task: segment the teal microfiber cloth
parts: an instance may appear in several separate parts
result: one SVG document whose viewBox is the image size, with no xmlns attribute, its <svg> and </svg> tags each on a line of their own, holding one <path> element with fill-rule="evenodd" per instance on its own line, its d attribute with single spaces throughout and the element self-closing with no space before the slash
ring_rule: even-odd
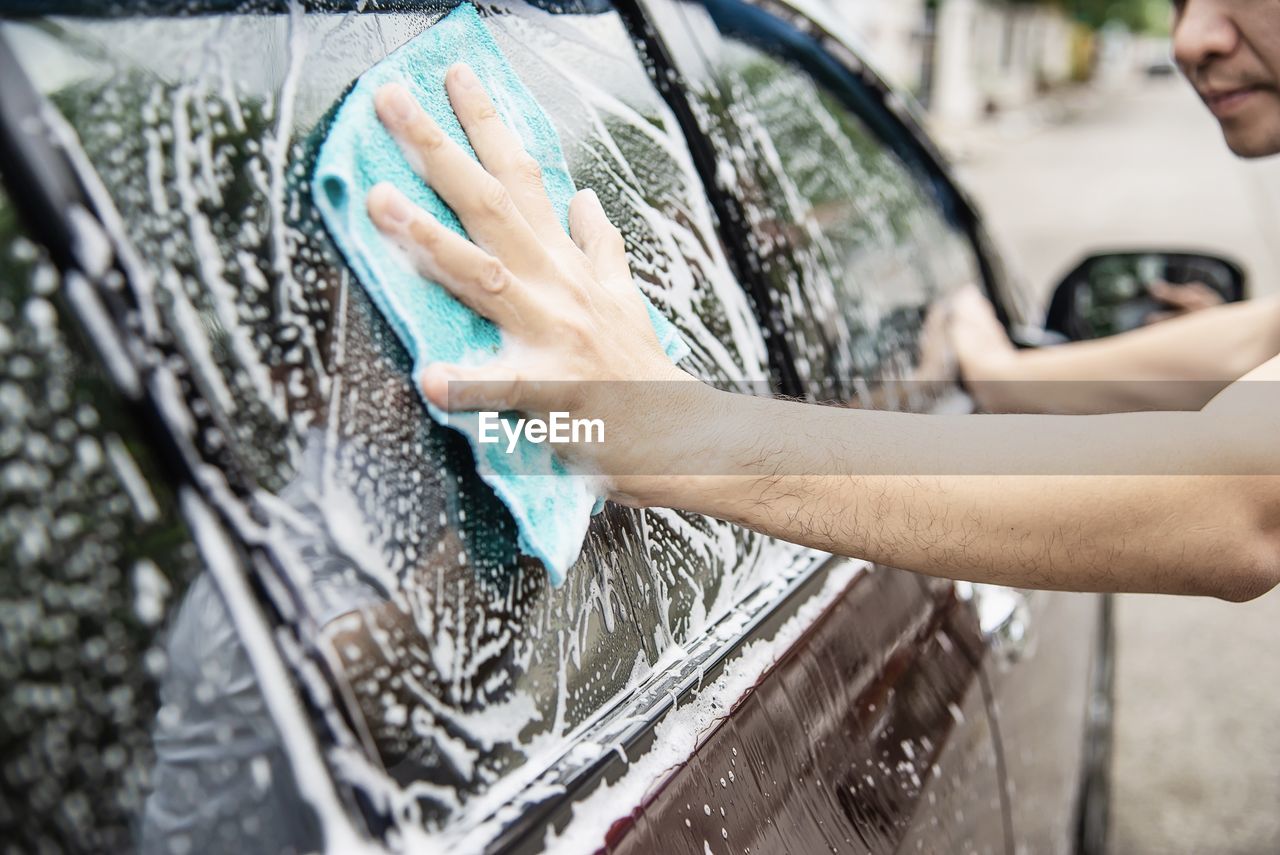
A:
<svg viewBox="0 0 1280 855">
<path fill-rule="evenodd" d="M 445 93 L 444 76 L 450 65 L 464 61 L 475 71 L 507 125 L 519 135 L 527 151 L 540 163 L 549 198 L 567 230 L 568 204 L 575 191 L 556 132 L 550 120 L 513 71 L 473 5 L 464 2 L 435 25 L 391 54 L 360 77 L 337 111 L 318 153 L 312 191 L 327 228 L 360 282 L 412 356 L 415 377 L 424 365 L 437 361 L 478 365 L 493 358 L 502 347 L 502 331 L 450 296 L 444 288 L 423 278 L 374 226 L 365 208 L 368 191 L 380 181 L 391 181 L 413 201 L 459 234 L 466 234 L 458 218 L 413 171 L 375 113 L 374 94 L 381 85 L 395 81 L 407 86 L 441 128 L 475 157 Z M 542 561 L 554 585 L 559 585 L 580 552 L 591 516 L 604 506 L 597 480 L 569 474 L 549 444 L 534 444 L 521 437 L 514 452 L 508 453 L 505 431 L 498 444 L 481 444 L 478 413 L 445 414 L 427 403 L 435 421 L 460 431 L 470 440 L 480 476 L 507 505 L 518 527 L 519 550 Z M 686 356 L 689 348 L 672 324 L 650 304 L 650 316 L 661 344 L 674 361 Z"/>
</svg>

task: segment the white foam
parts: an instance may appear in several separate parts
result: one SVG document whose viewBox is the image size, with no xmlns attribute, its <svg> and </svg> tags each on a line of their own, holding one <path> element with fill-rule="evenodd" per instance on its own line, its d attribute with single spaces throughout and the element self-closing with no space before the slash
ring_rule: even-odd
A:
<svg viewBox="0 0 1280 855">
<path fill-rule="evenodd" d="M 745 646 L 740 654 L 727 663 L 721 676 L 698 692 L 694 698 L 669 712 L 657 725 L 651 750 L 633 762 L 621 778 L 611 784 L 602 784 L 590 795 L 572 805 L 573 818 L 562 832 L 549 828 L 543 843 L 547 853 L 593 851 L 602 844 L 611 825 L 642 803 L 647 793 L 693 754 L 703 738 L 760 679 L 766 670 L 776 663 L 822 611 L 836 599 L 863 567 L 856 562 L 845 562 L 831 570 L 821 590 L 807 601 L 770 638 L 754 641 Z"/>
</svg>

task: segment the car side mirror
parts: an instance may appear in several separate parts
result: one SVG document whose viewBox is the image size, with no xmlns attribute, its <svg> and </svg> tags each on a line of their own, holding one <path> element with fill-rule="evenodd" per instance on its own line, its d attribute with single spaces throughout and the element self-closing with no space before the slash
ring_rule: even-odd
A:
<svg viewBox="0 0 1280 855">
<path fill-rule="evenodd" d="M 1152 251 L 1101 254 L 1088 257 L 1067 275 L 1054 293 L 1045 323 L 1046 329 L 1074 342 L 1102 338 L 1157 322 L 1178 313 L 1178 306 L 1205 307 L 1218 303 L 1240 302 L 1246 298 L 1246 274 L 1237 263 L 1221 257 L 1187 253 Z M 1163 289 L 1161 283 L 1167 283 L 1172 289 Z"/>
</svg>

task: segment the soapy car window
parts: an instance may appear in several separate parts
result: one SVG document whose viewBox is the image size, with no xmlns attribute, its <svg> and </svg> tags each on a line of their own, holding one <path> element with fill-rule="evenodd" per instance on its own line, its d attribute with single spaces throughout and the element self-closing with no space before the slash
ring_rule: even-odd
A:
<svg viewBox="0 0 1280 855">
<path fill-rule="evenodd" d="M 298 796 L 270 720 L 218 592 L 205 575 L 164 476 L 144 439 L 57 300 L 61 276 L 22 232 L 9 198 L 0 190 L 0 590 L 0 686 L 0 836 L 16 851 L 229 851 L 250 841 L 271 851 L 298 851 L 314 844 L 311 821 Z M 208 728 L 204 740 L 189 738 L 201 726 Z"/>
<path fill-rule="evenodd" d="M 131 240 L 155 271 L 155 308 L 183 354 L 181 371 L 207 457 L 256 485 L 246 501 L 286 542 L 285 569 L 307 593 L 308 607 L 350 686 L 356 714 L 377 747 L 368 759 L 330 758 L 336 774 L 388 821 L 441 830 L 479 821 L 572 745 L 572 733 L 644 681 L 798 553 L 793 549 L 715 521 L 673 512 L 608 509 L 593 523 L 580 560 L 561 589 L 550 589 L 541 566 L 515 554 L 512 518 L 475 475 L 466 442 L 430 421 L 409 381 L 407 356 L 327 239 L 309 199 L 309 168 L 327 118 L 357 74 L 445 15 L 448 4 L 425 4 L 406 14 L 249 14 L 208 18 L 118 19 L 55 18 L 8 28 L 30 75 L 64 113 L 122 213 Z M 485 5 L 487 23 L 510 61 L 554 121 L 577 185 L 594 187 L 624 234 L 638 281 L 691 344 L 690 370 L 728 387 L 766 376 L 764 340 L 725 262 L 704 196 L 676 122 L 655 90 L 617 14 L 557 14 L 520 4 Z"/>
<path fill-rule="evenodd" d="M 740 199 L 754 251 L 776 308 L 781 312 L 783 333 L 807 393 L 818 398 L 874 402 L 866 383 L 911 379 L 920 365 L 925 309 L 940 296 L 968 282 L 980 282 L 979 268 L 965 232 L 948 220 L 932 186 L 834 92 L 820 85 L 798 60 L 781 57 L 781 39 L 806 40 L 787 30 L 787 22 L 744 4 L 658 1 L 653 7 L 690 92 L 699 121 L 717 150 L 720 187 Z"/>
</svg>

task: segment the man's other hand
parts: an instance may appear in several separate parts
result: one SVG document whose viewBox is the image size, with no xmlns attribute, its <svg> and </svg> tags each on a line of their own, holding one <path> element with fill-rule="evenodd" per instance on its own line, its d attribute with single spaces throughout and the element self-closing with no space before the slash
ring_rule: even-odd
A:
<svg viewBox="0 0 1280 855">
<path fill-rule="evenodd" d="M 956 357 L 961 377 L 981 408 L 990 411 L 996 403 L 988 393 L 994 394 L 1016 364 L 1018 352 L 997 317 L 991 303 L 977 286 L 969 285 L 950 299 L 947 328 L 948 336 Z"/>
<path fill-rule="evenodd" d="M 1143 321 L 1147 325 L 1194 312 L 1224 304 L 1225 300 L 1218 292 L 1202 282 L 1192 282 L 1184 284 L 1174 285 L 1162 280 L 1158 280 L 1148 284 L 1147 289 L 1151 296 L 1168 308 L 1164 310 L 1150 313 Z"/>
</svg>

